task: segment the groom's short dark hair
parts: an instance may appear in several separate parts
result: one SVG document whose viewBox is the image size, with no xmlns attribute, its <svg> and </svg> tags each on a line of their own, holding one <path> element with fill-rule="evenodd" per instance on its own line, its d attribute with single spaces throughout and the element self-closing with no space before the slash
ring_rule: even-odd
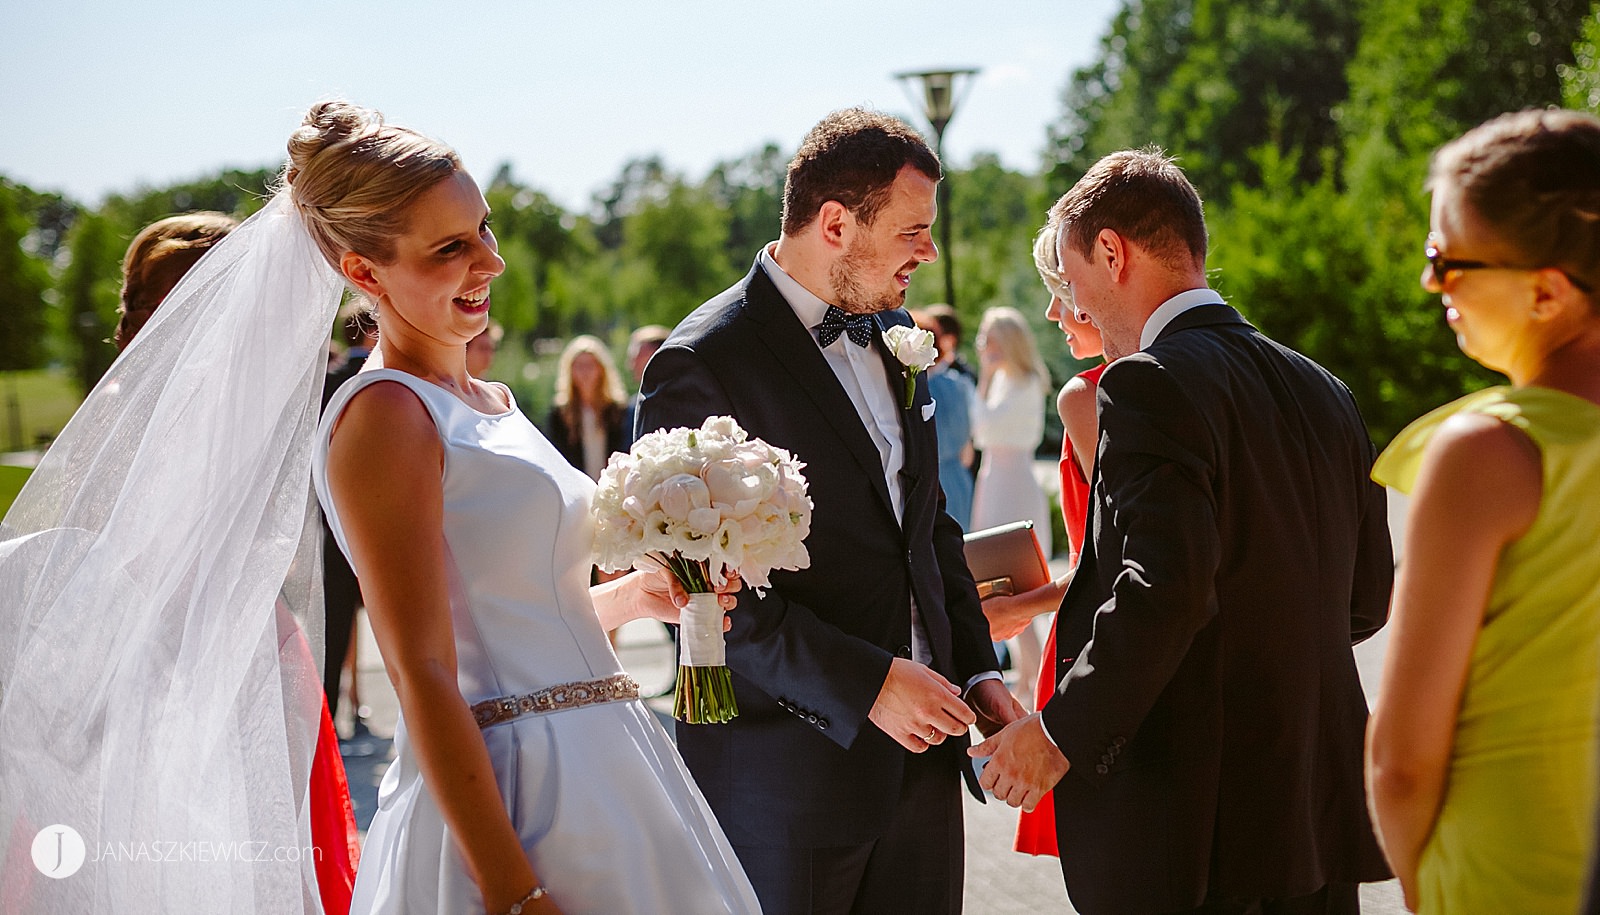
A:
<svg viewBox="0 0 1600 915">
<path fill-rule="evenodd" d="M 838 201 L 860 221 L 869 225 L 889 199 L 889 191 L 902 168 L 909 165 L 936 182 L 943 177 L 939 160 L 921 136 L 900 119 L 859 107 L 832 112 L 811 129 L 788 166 L 784 190 L 782 232 L 793 237 L 813 222 L 823 204 L 830 200 Z"/>
</svg>

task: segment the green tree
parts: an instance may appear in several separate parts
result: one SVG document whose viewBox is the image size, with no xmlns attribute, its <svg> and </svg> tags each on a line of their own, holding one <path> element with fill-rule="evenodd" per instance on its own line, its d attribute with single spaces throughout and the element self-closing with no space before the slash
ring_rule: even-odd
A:
<svg viewBox="0 0 1600 915">
<path fill-rule="evenodd" d="M 713 167 L 704 184 L 705 190 L 727 214 L 726 250 L 730 269 L 740 274 L 748 270 L 760 246 L 776 238 L 780 229 L 783 189 L 788 161 L 777 146 L 769 143 L 759 150 L 741 158 L 720 163 Z"/>
<path fill-rule="evenodd" d="M 1345 69 L 1357 38 L 1357 21 L 1350 4 L 1342 0 L 1282 0 L 1245 4 L 1211 0 L 1130 0 L 1115 18 L 1095 62 L 1075 73 L 1064 97 L 1066 112 L 1051 130 L 1052 186 L 1063 191 L 1098 158 L 1117 149 L 1157 145 L 1180 158 L 1191 180 L 1208 200 L 1224 196 L 1233 183 L 1257 184 L 1260 180 L 1251 152 L 1268 143 L 1306 169 L 1300 177 L 1313 181 L 1324 163 L 1321 156 L 1293 157 L 1295 150 L 1319 151 L 1333 145 L 1338 133 L 1333 109 L 1346 96 Z"/>
<path fill-rule="evenodd" d="M 37 245 L 37 237 L 25 211 L 20 188 L 8 181 L 0 178 L 0 371 L 15 371 L 41 367 L 46 356 L 47 308 L 45 299 L 51 280 L 47 264 L 27 248 Z"/>
<path fill-rule="evenodd" d="M 128 239 L 119 235 L 112 222 L 100 213 L 86 213 L 76 221 L 69 235 L 67 245 L 70 260 L 62 275 L 58 289 L 64 312 L 71 364 L 82 391 L 86 393 L 95 385 L 114 359 L 115 351 L 109 339 L 115 324 L 118 296 L 120 260 Z"/>
<path fill-rule="evenodd" d="M 1600 3 L 1596 3 L 1583 22 L 1581 33 L 1573 48 L 1574 62 L 1570 65 L 1562 65 L 1558 67 L 1562 81 L 1564 104 L 1570 108 L 1592 112 L 1600 112 Z"/>
<path fill-rule="evenodd" d="M 633 326 L 654 323 L 674 324 L 696 306 L 733 282 L 741 272 L 730 266 L 727 254 L 728 221 L 727 213 L 709 192 L 675 178 L 666 186 L 664 195 L 644 202 L 626 220 L 622 252 L 624 263 L 636 269 L 620 279 L 619 302 Z"/>
</svg>

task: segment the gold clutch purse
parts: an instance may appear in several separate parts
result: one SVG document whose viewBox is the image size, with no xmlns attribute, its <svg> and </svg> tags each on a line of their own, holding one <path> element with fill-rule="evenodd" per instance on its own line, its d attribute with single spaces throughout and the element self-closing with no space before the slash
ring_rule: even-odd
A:
<svg viewBox="0 0 1600 915">
<path fill-rule="evenodd" d="M 977 585 L 980 600 L 995 596 L 1006 596 L 1026 592 L 1050 582 L 1051 577 L 1046 560 L 1031 521 L 1020 521 L 969 533 L 964 537 L 964 554 Z"/>
</svg>

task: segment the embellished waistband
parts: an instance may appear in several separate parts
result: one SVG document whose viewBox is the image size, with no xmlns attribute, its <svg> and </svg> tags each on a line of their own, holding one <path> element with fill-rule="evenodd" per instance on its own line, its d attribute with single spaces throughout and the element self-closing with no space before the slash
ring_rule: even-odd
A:
<svg viewBox="0 0 1600 915">
<path fill-rule="evenodd" d="M 640 694 L 639 684 L 628 674 L 618 674 L 601 679 L 561 684 L 519 696 L 501 697 L 482 701 L 471 705 L 471 711 L 480 729 L 505 722 L 529 714 L 540 714 L 604 703 L 637 699 Z"/>
</svg>

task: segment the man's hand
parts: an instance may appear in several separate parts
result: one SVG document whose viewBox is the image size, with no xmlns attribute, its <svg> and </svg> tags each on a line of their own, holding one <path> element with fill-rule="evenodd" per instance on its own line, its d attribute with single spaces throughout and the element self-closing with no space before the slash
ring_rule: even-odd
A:
<svg viewBox="0 0 1600 915">
<path fill-rule="evenodd" d="M 1008 805 L 1032 811 L 1043 796 L 1057 784 L 1070 768 L 1070 763 L 1045 735 L 1040 714 L 1034 713 L 1008 724 L 996 735 L 969 749 L 969 756 L 976 758 L 987 756 L 992 757 L 980 776 L 980 785 Z"/>
<path fill-rule="evenodd" d="M 977 726 L 981 734 L 986 737 L 993 735 L 1006 725 L 1026 715 L 1026 710 L 997 677 L 980 681 L 972 686 L 967 695 L 967 702 L 977 717 Z"/>
<path fill-rule="evenodd" d="M 973 712 L 960 697 L 960 690 L 938 673 L 925 665 L 908 659 L 896 657 L 892 662 L 887 676 L 869 715 L 871 722 L 911 752 L 922 753 L 929 747 L 943 742 L 947 736 L 963 734 L 976 720 Z"/>
</svg>

